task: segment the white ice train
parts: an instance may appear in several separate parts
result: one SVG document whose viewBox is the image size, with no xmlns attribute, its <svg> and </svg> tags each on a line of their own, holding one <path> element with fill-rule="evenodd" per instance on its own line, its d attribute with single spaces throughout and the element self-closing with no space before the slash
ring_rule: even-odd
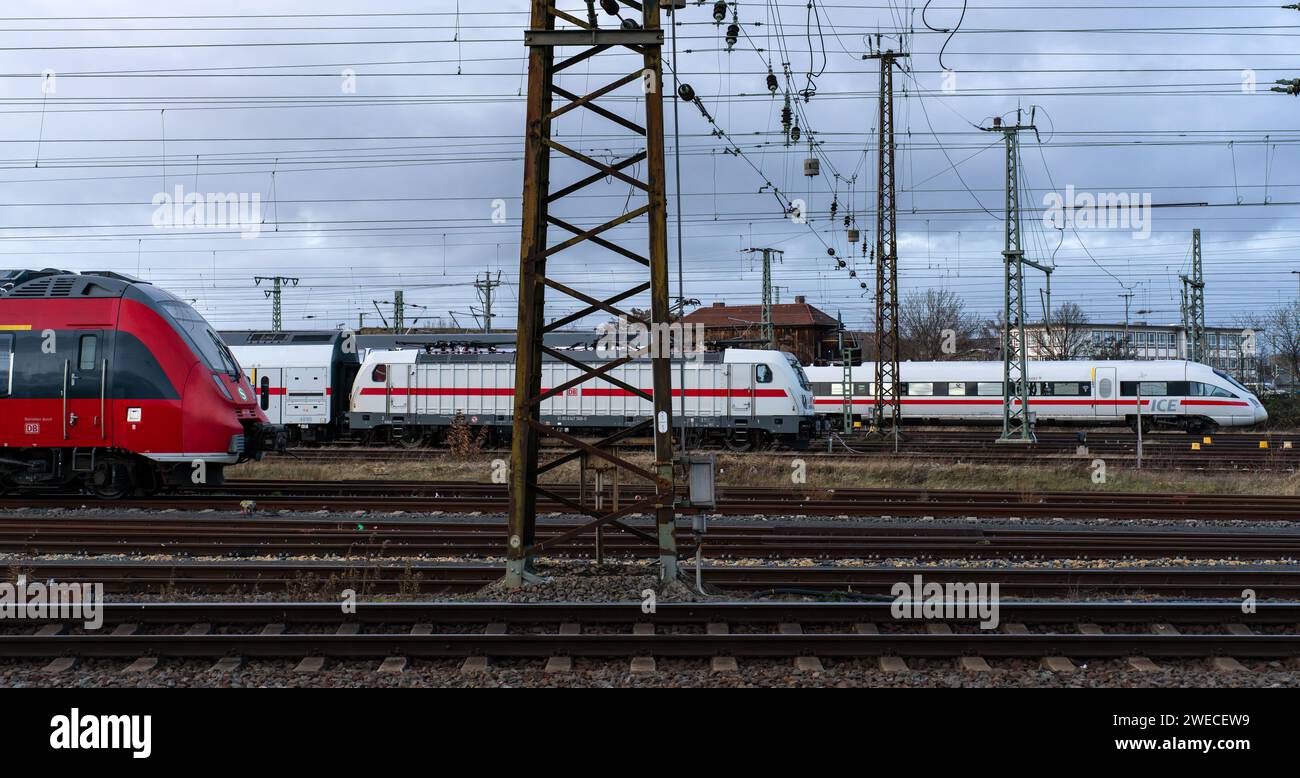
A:
<svg viewBox="0 0 1300 778">
<path fill-rule="evenodd" d="M 1139 416 L 1144 429 L 1171 428 L 1200 433 L 1220 427 L 1239 427 L 1262 423 L 1269 417 L 1257 397 L 1229 375 L 1197 362 L 1165 360 L 1141 361 L 1031 361 L 1028 365 L 1030 411 L 1040 423 L 1136 426 Z M 948 361 L 944 362 L 904 362 L 900 364 L 901 415 L 904 419 L 970 422 L 993 421 L 1002 418 L 1003 366 L 1001 362 Z M 853 416 L 866 419 L 873 413 L 875 363 L 863 363 L 851 368 L 852 387 L 845 387 L 843 366 L 807 367 L 819 415 L 841 416 L 846 392 L 851 396 Z"/>
<path fill-rule="evenodd" d="M 378 443 L 392 442 L 413 445 L 441 439 L 458 415 L 474 428 L 486 428 L 499 440 L 511 435 L 515 375 L 513 353 L 441 354 L 415 349 L 369 351 L 352 386 L 346 425 L 349 434 Z M 738 451 L 773 444 L 794 448 L 806 447 L 818 428 L 810 382 L 795 357 L 780 351 L 728 349 L 725 353 L 710 353 L 685 361 L 685 421 L 692 444 L 717 443 Z M 542 402 L 542 420 L 580 435 L 613 433 L 652 415 L 652 403 L 620 387 L 596 378 Z M 609 371 L 612 378 L 650 392 L 652 385 L 650 361 L 637 360 Z M 543 359 L 542 389 L 559 386 L 578 376 L 577 369 L 561 360 Z M 682 362 L 673 361 L 674 415 L 679 414 Z M 596 361 L 595 351 L 573 351 L 568 354 L 579 361 Z"/>
</svg>

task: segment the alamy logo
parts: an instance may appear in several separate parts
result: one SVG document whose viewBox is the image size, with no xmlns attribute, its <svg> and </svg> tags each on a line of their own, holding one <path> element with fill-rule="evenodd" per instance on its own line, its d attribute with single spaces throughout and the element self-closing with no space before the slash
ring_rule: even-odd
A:
<svg viewBox="0 0 1300 778">
<path fill-rule="evenodd" d="M 87 630 L 95 630 L 103 625 L 103 583 L 54 583 L 28 582 L 25 575 L 18 577 L 16 582 L 0 582 L 0 620 L 67 620 L 80 619 Z"/>
<path fill-rule="evenodd" d="M 152 218 L 152 225 L 158 229 L 183 229 L 196 228 L 219 229 L 238 229 L 244 239 L 254 238 L 259 235 L 262 222 L 261 198 L 259 193 L 185 193 L 183 186 L 176 185 L 173 195 L 163 191 L 155 194 L 151 201 L 155 208 Z"/>
<path fill-rule="evenodd" d="M 895 599 L 891 607 L 891 615 L 896 619 L 962 620 L 976 618 L 980 619 L 980 628 L 987 630 L 996 629 L 1000 621 L 1000 583 L 995 583 L 924 582 L 920 574 L 914 576 L 912 582 L 897 582 L 890 590 Z"/>
<path fill-rule="evenodd" d="M 1104 193 L 1076 192 L 1074 185 L 1067 185 L 1064 196 L 1055 192 L 1048 192 L 1043 199 L 1043 224 L 1052 229 L 1076 228 L 1093 229 L 1129 229 L 1135 239 L 1148 239 L 1151 234 L 1152 193 Z"/>
<path fill-rule="evenodd" d="M 698 359 L 705 353 L 706 347 L 704 328 L 702 323 L 684 324 L 680 322 L 642 324 L 621 317 L 617 320 L 600 325 L 596 351 L 603 358 L 615 358 L 627 355 L 635 357 L 644 356 L 651 358 L 677 358 Z"/>
<path fill-rule="evenodd" d="M 49 742 L 53 750 L 74 749 L 106 749 L 131 750 L 133 759 L 148 758 L 151 754 L 151 715 L 81 715 L 79 708 L 72 708 L 69 715 L 55 715 L 50 722 L 52 730 Z"/>
</svg>

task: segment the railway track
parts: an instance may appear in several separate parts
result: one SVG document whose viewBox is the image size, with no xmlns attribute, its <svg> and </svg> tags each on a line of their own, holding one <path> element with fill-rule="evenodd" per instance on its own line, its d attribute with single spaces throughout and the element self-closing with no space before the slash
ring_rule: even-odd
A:
<svg viewBox="0 0 1300 778">
<path fill-rule="evenodd" d="M 1275 565 L 1227 565 L 1208 567 L 1009 567 L 912 565 L 880 567 L 836 565 L 761 566 L 706 564 L 701 571 L 704 586 L 723 591 L 823 594 L 844 597 L 891 597 L 893 586 L 917 576 L 940 583 L 997 583 L 1004 597 L 1049 597 L 1069 599 L 1100 596 L 1145 596 L 1228 599 L 1240 605 L 1243 591 L 1250 588 L 1259 600 L 1300 599 L 1300 567 Z M 25 574 L 31 580 L 103 584 L 106 592 L 166 597 L 177 592 L 216 594 L 291 592 L 337 602 L 343 589 L 352 589 L 362 595 L 401 594 L 405 596 L 472 593 L 502 578 L 505 566 L 492 562 L 399 561 L 379 559 L 348 561 L 318 560 L 263 560 L 24 559 L 7 562 L 10 576 Z M 543 571 L 585 574 L 576 568 L 543 567 Z"/>
<path fill-rule="evenodd" d="M 1041 431 L 1035 444 L 1007 449 L 988 445 L 996 435 L 991 430 L 963 431 L 907 430 L 908 438 L 896 453 L 892 443 L 852 438 L 836 443 L 832 452 L 823 451 L 825 443 L 815 443 L 808 451 L 752 452 L 743 456 L 792 456 L 841 459 L 882 456 L 943 461 L 964 461 L 987 464 L 1061 463 L 1077 460 L 1078 432 Z M 1241 470 L 1294 470 L 1300 467 L 1300 432 L 1222 432 L 1211 435 L 1208 445 L 1202 437 L 1176 433 L 1160 433 L 1144 436 L 1143 463 L 1145 467 L 1226 472 Z M 333 446 L 322 448 L 298 448 L 276 458 L 315 463 L 388 462 L 424 461 L 432 450 L 446 453 L 446 449 L 411 449 L 352 446 Z M 1136 435 L 1125 431 L 1108 430 L 1088 432 L 1088 458 L 1101 457 L 1129 464 L 1136 459 Z M 488 449 L 481 454 L 509 457 L 509 449 Z M 628 451 L 649 446 L 632 441 L 621 446 Z M 1191 450 L 1193 442 L 1201 445 L 1198 451 Z"/>
<path fill-rule="evenodd" d="M 1261 604 L 1255 613 L 1244 615 L 1236 604 L 1192 602 L 1172 603 L 1002 603 L 998 611 L 1002 632 L 979 628 L 979 615 L 923 622 L 895 619 L 889 603 L 663 603 L 651 614 L 643 613 L 640 602 L 586 604 L 428 603 L 363 603 L 350 615 L 334 604 L 162 603 L 105 605 L 105 629 L 84 633 L 73 620 L 49 625 L 34 634 L 0 633 L 0 657 L 57 658 L 69 667 L 72 658 L 218 658 L 230 668 L 234 657 L 319 657 L 384 658 L 391 669 L 402 669 L 407 657 L 454 657 L 485 658 L 662 657 L 831 657 L 1068 657 L 1081 659 L 1116 657 L 1300 657 L 1300 633 L 1276 631 L 1300 623 L 1300 603 Z M 1202 627 L 1184 633 L 1174 624 Z M 167 629 L 172 625 L 190 625 L 188 630 Z"/>
<path fill-rule="evenodd" d="M 1025 492 L 910 489 L 723 487 L 719 488 L 720 502 L 712 513 L 725 516 L 974 517 L 1003 518 L 1129 519 L 1294 521 L 1300 517 L 1300 496 L 1169 493 L 1117 493 L 1078 491 Z M 427 482 L 376 480 L 343 480 L 327 482 L 266 480 L 245 480 L 185 493 L 99 503 L 84 497 L 30 495 L 0 498 L 0 509 L 49 508 L 83 509 L 89 507 L 242 511 L 254 507 L 262 511 L 287 511 L 501 513 L 507 509 L 508 487 L 504 484 L 468 482 Z M 577 500 L 580 492 L 576 486 L 559 484 L 549 487 L 565 498 Z M 645 489 L 625 485 L 619 492 L 623 500 L 646 495 Z M 539 498 L 540 511 L 567 512 L 567 506 Z"/>
<path fill-rule="evenodd" d="M 116 516 L 16 518 L 0 517 L 0 554 L 29 555 L 167 554 L 182 557 L 217 556 L 328 556 L 398 557 L 441 556 L 488 557 L 500 554 L 506 529 L 504 518 L 471 522 L 426 520 L 353 523 L 312 519 L 212 519 L 166 515 L 146 518 L 124 513 Z M 1100 529 L 1026 529 L 1002 527 L 925 527 L 782 523 L 778 524 L 714 524 L 703 541 L 708 558 L 896 558 L 941 559 L 964 558 L 1124 558 L 1275 559 L 1300 558 L 1300 534 L 1291 532 Z M 602 539 L 606 557 L 652 558 L 658 551 L 634 536 L 612 530 Z M 548 557 L 590 558 L 596 555 L 591 538 L 580 538 L 551 547 Z M 538 537 L 542 541 L 578 526 L 571 522 L 542 522 Z M 678 535 L 682 555 L 693 555 L 696 547 L 687 525 Z M 630 525 L 649 531 L 651 524 L 632 521 Z"/>
</svg>

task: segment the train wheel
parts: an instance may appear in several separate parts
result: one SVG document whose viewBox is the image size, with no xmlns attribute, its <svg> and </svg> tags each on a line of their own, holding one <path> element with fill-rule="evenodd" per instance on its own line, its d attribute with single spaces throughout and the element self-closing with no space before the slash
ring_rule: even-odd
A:
<svg viewBox="0 0 1300 778">
<path fill-rule="evenodd" d="M 130 465 L 122 462 L 106 462 L 97 467 L 91 478 L 91 488 L 94 495 L 100 499 L 109 500 L 117 500 L 128 496 L 133 493 L 135 487 L 134 476 Z"/>
<path fill-rule="evenodd" d="M 724 444 L 727 450 L 738 453 L 752 451 L 755 446 L 755 440 L 751 436 L 739 437 L 733 435 L 727 437 Z"/>
<path fill-rule="evenodd" d="M 404 449 L 415 449 L 421 447 L 424 443 L 426 438 L 423 433 L 417 430 L 408 430 L 405 435 L 394 440 L 395 445 Z"/>
</svg>

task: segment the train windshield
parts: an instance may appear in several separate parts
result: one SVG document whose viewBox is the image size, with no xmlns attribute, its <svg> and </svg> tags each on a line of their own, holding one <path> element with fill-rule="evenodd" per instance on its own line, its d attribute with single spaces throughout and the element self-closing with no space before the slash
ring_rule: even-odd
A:
<svg viewBox="0 0 1300 778">
<path fill-rule="evenodd" d="M 1224 372 L 1218 370 L 1214 370 L 1215 374 L 1226 381 L 1246 395 L 1250 395 L 1251 392 L 1230 375 Z"/>
<path fill-rule="evenodd" d="M 802 388 L 807 391 L 812 391 L 812 385 L 798 360 L 792 357 L 788 357 L 788 360 L 797 377 Z"/>
<path fill-rule="evenodd" d="M 241 372 L 238 363 L 231 352 L 202 316 L 189 305 L 178 300 L 161 300 L 157 303 L 171 319 L 176 328 L 185 336 L 207 367 L 215 372 L 223 372 L 237 379 Z"/>
</svg>

